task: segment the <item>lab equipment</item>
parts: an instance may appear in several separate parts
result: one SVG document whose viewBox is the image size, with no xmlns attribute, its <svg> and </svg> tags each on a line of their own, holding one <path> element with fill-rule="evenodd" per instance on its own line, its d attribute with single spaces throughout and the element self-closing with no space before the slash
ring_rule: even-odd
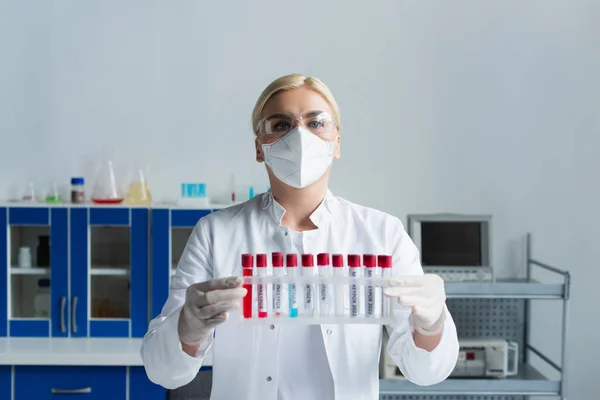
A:
<svg viewBox="0 0 600 400">
<path fill-rule="evenodd" d="M 137 168 L 133 178 L 129 185 L 125 200 L 126 203 L 132 205 L 149 205 L 152 201 L 152 197 L 149 185 L 145 177 L 144 171 L 140 168 Z"/>
<path fill-rule="evenodd" d="M 38 236 L 38 243 L 36 251 L 36 263 L 38 267 L 46 267 L 50 266 L 50 237 L 46 235 Z"/>
<path fill-rule="evenodd" d="M 315 310 L 313 296 L 314 291 L 313 288 L 313 283 L 309 282 L 304 285 L 304 315 L 311 316 L 313 315 Z M 312 254 L 302 254 L 302 272 L 303 276 L 309 277 L 314 276 L 314 258 Z"/>
<path fill-rule="evenodd" d="M 27 268 L 32 267 L 32 262 L 31 249 L 28 247 L 20 247 L 19 249 L 18 262 L 19 267 L 23 268 Z"/>
<path fill-rule="evenodd" d="M 36 318 L 49 318 L 50 310 L 50 279 L 38 279 L 38 288 L 35 295 L 34 300 L 34 310 Z"/>
<path fill-rule="evenodd" d="M 343 265 L 345 256 L 340 254 L 332 254 L 333 273 L 320 273 L 329 268 L 329 253 L 321 253 L 317 255 L 317 267 L 322 269 L 315 273 L 314 254 L 301 254 L 302 274 L 298 273 L 298 254 L 286 254 L 287 275 L 283 270 L 283 253 L 272 253 L 273 267 L 273 275 L 263 274 L 260 270 L 269 270 L 264 267 L 257 268 L 258 275 L 250 276 L 244 274 L 244 287 L 249 288 L 256 287 L 260 292 L 266 288 L 274 287 L 273 304 L 273 313 L 260 314 L 264 304 L 261 295 L 253 297 L 249 294 L 244 299 L 244 316 L 242 320 L 246 323 L 298 323 L 303 324 L 350 323 L 391 324 L 395 321 L 394 313 L 383 314 L 377 311 L 385 308 L 379 302 L 388 303 L 392 300 L 388 297 L 375 298 L 375 289 L 387 288 L 390 284 L 375 273 L 370 277 L 365 277 L 358 274 L 353 274 L 352 270 L 361 271 L 361 256 L 357 254 L 347 256 L 349 265 L 353 265 L 345 275 Z M 369 316 L 367 303 L 359 303 L 359 292 L 366 292 L 369 287 L 373 287 L 372 312 Z M 286 297 L 278 294 L 285 286 L 288 290 L 287 307 L 282 303 Z M 376 264 L 377 257 L 373 255 L 366 255 L 367 265 Z M 297 289 L 302 289 L 300 296 L 303 301 L 303 307 L 297 307 Z M 279 315 L 274 314 L 280 309 Z M 249 254 L 243 257 L 253 257 Z M 264 258 L 260 254 L 256 257 Z M 388 306 L 385 310 L 392 310 Z M 354 287 L 353 291 L 348 289 Z M 332 309 L 336 312 L 328 311 Z"/>
<path fill-rule="evenodd" d="M 333 290 L 335 294 L 334 305 L 335 310 L 335 314 L 338 318 L 344 315 L 344 297 L 345 289 L 343 285 L 338 285 L 333 287 Z M 332 256 L 333 276 L 339 278 L 344 276 L 344 256 L 341 254 L 333 254 Z"/>
<path fill-rule="evenodd" d="M 358 316 L 359 310 L 359 298 L 360 296 L 358 284 L 354 283 L 350 285 L 350 314 L 352 318 Z M 350 277 L 356 278 L 360 276 L 360 255 L 354 254 L 349 254 L 348 259 L 349 273 Z"/>
<path fill-rule="evenodd" d="M 45 199 L 46 203 L 51 204 L 57 204 L 62 202 L 61 198 L 60 193 L 58 189 L 58 185 L 54 182 L 53 182 L 50 187 Z"/>
<path fill-rule="evenodd" d="M 289 294 L 289 314 L 290 318 L 294 318 L 298 317 L 298 312 L 297 289 L 296 284 L 293 280 L 289 282 L 288 290 Z M 286 254 L 286 260 L 287 274 L 291 277 L 295 277 L 299 276 L 298 267 L 297 254 Z"/>
<path fill-rule="evenodd" d="M 425 273 L 437 274 L 447 281 L 494 281 L 494 276 L 491 264 L 491 215 L 435 214 L 407 215 L 407 232 L 420 252 L 423 269 Z"/>
<path fill-rule="evenodd" d="M 378 267 L 381 269 L 381 273 L 382 279 L 388 281 L 391 276 L 392 257 L 387 255 L 379 255 L 377 258 Z M 382 315 L 389 315 L 390 311 L 390 301 L 385 301 L 385 297 L 383 296 L 383 292 L 380 287 L 378 289 L 380 294 L 381 300 L 382 309 L 381 311 Z"/>
<path fill-rule="evenodd" d="M 365 307 L 366 311 L 365 313 L 367 317 L 375 317 L 375 308 L 376 304 L 375 297 L 375 285 L 366 285 L 365 302 Z M 376 259 L 375 255 L 369 254 L 365 254 L 363 257 L 363 264 L 365 268 L 365 278 L 367 278 L 367 282 L 371 282 L 375 276 L 376 266 Z"/>
<path fill-rule="evenodd" d="M 243 287 L 247 290 L 247 294 L 243 300 L 243 314 L 244 318 L 252 318 L 252 296 L 253 296 L 251 284 L 244 284 Z M 252 254 L 242 254 L 242 271 L 244 277 L 251 277 L 253 274 L 253 269 L 254 259 Z"/>
<path fill-rule="evenodd" d="M 206 193 L 206 183 L 181 183 L 181 193 L 179 198 L 177 202 L 179 206 L 186 207 L 208 207 L 209 204 L 209 200 Z"/>
<path fill-rule="evenodd" d="M 235 203 L 236 199 L 236 189 L 235 180 L 235 176 L 233 173 L 231 176 L 230 186 L 231 184 L 231 203 Z"/>
<path fill-rule="evenodd" d="M 248 195 L 248 199 L 251 199 L 255 197 L 255 192 L 253 186 L 250 186 L 249 189 Z"/>
<path fill-rule="evenodd" d="M 33 182 L 29 182 L 26 186 L 21 200 L 25 202 L 36 202 L 37 200 L 35 186 Z"/>
<path fill-rule="evenodd" d="M 85 198 L 84 177 L 72 177 L 71 180 L 71 203 L 76 204 L 81 204 L 85 203 Z"/>
<path fill-rule="evenodd" d="M 92 201 L 97 204 L 104 204 L 108 205 L 113 204 L 119 204 L 123 202 L 123 195 L 116 178 L 113 162 L 110 160 L 106 160 L 101 163 L 96 176 L 96 179 L 92 193 Z"/>
<path fill-rule="evenodd" d="M 258 310 L 258 318 L 266 318 L 268 313 L 267 298 L 267 284 L 257 284 Z M 266 276 L 267 258 L 267 254 L 257 254 L 256 258 L 257 274 L 260 278 Z"/>
<path fill-rule="evenodd" d="M 273 312 L 275 317 L 280 317 L 282 313 L 282 285 L 280 280 L 275 280 L 273 287 Z M 283 254 L 279 252 L 272 253 L 272 257 L 273 275 L 276 277 L 283 276 L 285 272 L 283 266 Z"/>
<path fill-rule="evenodd" d="M 518 363 L 519 347 L 517 342 L 500 339 L 474 338 L 472 339 L 459 339 L 459 344 L 460 348 L 459 352 L 458 361 L 450 376 L 456 378 L 473 377 L 490 378 L 488 377 L 503 378 L 510 376 L 515 376 L 518 372 Z"/>
<path fill-rule="evenodd" d="M 319 289 L 318 291 L 319 295 L 317 305 L 318 303 L 318 311 L 320 316 L 325 317 L 329 316 L 330 304 L 330 299 L 329 288 L 327 283 L 323 283 L 319 285 Z M 325 278 L 329 276 L 329 253 L 321 253 L 317 255 L 318 276 Z"/>
</svg>

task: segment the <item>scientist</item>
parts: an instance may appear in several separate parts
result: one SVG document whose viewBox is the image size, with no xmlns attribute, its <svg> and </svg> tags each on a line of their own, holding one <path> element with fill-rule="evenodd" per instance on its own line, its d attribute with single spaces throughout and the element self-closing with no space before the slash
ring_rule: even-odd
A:
<svg viewBox="0 0 600 400">
<path fill-rule="evenodd" d="M 149 379 L 166 388 L 177 388 L 193 381 L 211 348 L 213 353 L 213 377 L 211 400 L 304 400 L 308 399 L 375 400 L 379 395 L 379 361 L 382 330 L 381 325 L 242 325 L 228 318 L 246 292 L 241 283 L 241 253 L 292 253 L 391 254 L 393 261 L 392 277 L 384 295 L 393 297 L 409 311 L 399 317 L 395 325 L 386 327 L 391 335 L 386 350 L 407 379 L 419 385 L 432 385 L 448 377 L 457 362 L 458 343 L 455 325 L 446 307 L 443 281 L 437 276 L 423 274 L 418 252 L 399 219 L 377 210 L 357 205 L 333 195 L 327 188 L 332 161 L 340 158 L 340 113 L 332 93 L 319 79 L 297 75 L 288 75 L 275 80 L 261 94 L 252 113 L 252 123 L 255 136 L 256 161 L 266 164 L 272 190 L 243 203 L 215 212 L 199 220 L 189 239 L 171 283 L 169 296 L 160 315 L 150 322 L 149 329 L 143 340 L 141 354 Z"/>
</svg>

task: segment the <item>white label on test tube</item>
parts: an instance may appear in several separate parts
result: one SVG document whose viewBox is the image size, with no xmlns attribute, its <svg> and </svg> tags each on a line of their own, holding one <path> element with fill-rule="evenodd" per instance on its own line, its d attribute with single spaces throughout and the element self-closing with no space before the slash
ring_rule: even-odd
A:
<svg viewBox="0 0 600 400">
<path fill-rule="evenodd" d="M 344 285 L 338 284 L 333 285 L 335 308 L 335 316 L 344 316 Z M 343 255 L 339 254 L 333 254 L 332 257 L 333 275 L 337 277 L 338 276 L 344 276 L 344 262 Z"/>
<path fill-rule="evenodd" d="M 313 284 L 306 284 L 304 290 L 305 294 L 304 307 L 304 316 L 313 316 L 314 311 Z M 314 258 L 312 254 L 302 254 L 302 267 L 303 276 L 314 276 Z"/>
<path fill-rule="evenodd" d="M 328 317 L 329 315 L 330 300 L 329 289 L 329 285 L 326 283 L 321 283 L 319 286 L 319 315 L 322 317 Z M 318 275 L 325 278 L 329 275 L 329 253 L 321 253 L 317 255 Z"/>
<path fill-rule="evenodd" d="M 375 289 L 374 284 L 370 283 L 365 286 L 365 311 L 366 317 L 370 318 L 375 316 L 375 306 L 376 302 L 375 295 Z M 365 278 L 373 278 L 375 274 L 376 264 L 376 259 L 375 255 L 365 254 L 363 257 L 363 264 L 365 267 Z"/>
<path fill-rule="evenodd" d="M 380 255 L 378 258 L 378 265 L 381 269 L 382 278 L 388 281 L 391 276 L 392 259 L 391 256 L 384 255 Z M 384 319 L 391 316 L 390 298 L 384 295 L 382 290 L 380 289 L 381 309 L 381 315 Z"/>
<path fill-rule="evenodd" d="M 280 317 L 282 310 L 282 285 L 280 281 L 276 280 L 273 286 L 273 312 L 275 317 Z M 283 276 L 285 272 L 283 268 L 283 257 L 282 253 L 272 253 L 272 260 L 273 272 L 274 276 Z"/>
<path fill-rule="evenodd" d="M 257 289 L 258 315 L 259 318 L 266 318 L 268 310 L 267 297 L 267 284 L 263 283 L 259 283 Z M 267 259 L 266 254 L 257 254 L 256 258 L 257 266 L 257 274 L 259 277 L 266 276 L 266 269 Z"/>
<path fill-rule="evenodd" d="M 350 310 L 350 317 L 357 317 L 359 313 L 359 306 L 360 302 L 359 297 L 359 288 L 357 284 L 349 284 Z M 360 255 L 351 254 L 348 255 L 349 277 L 354 278 L 359 277 L 360 273 Z"/>
<path fill-rule="evenodd" d="M 289 314 L 290 318 L 294 318 L 298 317 L 297 287 L 295 283 L 289 283 Z M 298 276 L 299 274 L 298 270 L 297 255 L 295 254 L 287 254 L 286 259 L 287 273 L 292 276 Z"/>
</svg>

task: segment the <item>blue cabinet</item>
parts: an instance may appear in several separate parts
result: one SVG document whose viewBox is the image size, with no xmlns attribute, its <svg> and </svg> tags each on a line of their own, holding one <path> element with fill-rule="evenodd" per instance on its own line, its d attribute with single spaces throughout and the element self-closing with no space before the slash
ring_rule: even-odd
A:
<svg viewBox="0 0 600 400">
<path fill-rule="evenodd" d="M 173 265 L 172 258 L 172 243 L 173 229 L 184 228 L 193 228 L 197 223 L 199 219 L 213 212 L 218 211 L 218 209 L 180 209 L 156 208 L 152 210 L 152 223 L 151 236 L 152 248 L 151 305 L 151 317 L 153 318 L 159 315 L 168 297 L 169 291 L 169 287 Z"/>
<path fill-rule="evenodd" d="M 151 382 L 146 375 L 144 367 L 130 367 L 129 372 L 129 400 L 166 400 L 166 389 Z"/>
<path fill-rule="evenodd" d="M 68 336 L 68 331 L 66 326 L 68 287 L 68 250 L 69 246 L 68 223 L 68 209 L 64 207 L 1 207 L 0 212 L 0 293 L 4 293 L 0 297 L 0 336 Z M 22 252 L 28 255 L 29 267 L 19 268 L 19 259 Z"/>
<path fill-rule="evenodd" d="M 76 398 L 81 397 L 87 400 L 127 400 L 127 380 L 126 367 L 115 367 L 111 366 L 103 367 L 59 366 L 16 366 L 14 372 L 14 400 L 53 400 L 57 398 L 68 397 Z"/>
<path fill-rule="evenodd" d="M 0 365 L 0 399 L 11 399 L 12 385 L 11 366 L 4 365 Z"/>
<path fill-rule="evenodd" d="M 141 207 L 125 207 L 33 206 L 0 207 L 0 336 L 30 337 L 144 337 L 149 319 L 149 209 Z M 30 260 L 31 267 L 18 267 L 23 259 Z"/>
</svg>

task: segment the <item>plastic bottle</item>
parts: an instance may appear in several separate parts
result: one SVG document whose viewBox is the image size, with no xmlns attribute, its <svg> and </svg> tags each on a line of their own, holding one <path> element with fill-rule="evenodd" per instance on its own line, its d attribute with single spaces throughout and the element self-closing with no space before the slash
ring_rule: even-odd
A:
<svg viewBox="0 0 600 400">
<path fill-rule="evenodd" d="M 31 248 L 27 247 L 20 247 L 19 249 L 18 262 L 19 267 L 24 268 L 28 268 L 32 266 Z"/>
<path fill-rule="evenodd" d="M 50 312 L 50 279 L 38 279 L 38 288 L 36 294 L 34 298 L 34 310 L 36 318 L 49 318 Z"/>
</svg>

